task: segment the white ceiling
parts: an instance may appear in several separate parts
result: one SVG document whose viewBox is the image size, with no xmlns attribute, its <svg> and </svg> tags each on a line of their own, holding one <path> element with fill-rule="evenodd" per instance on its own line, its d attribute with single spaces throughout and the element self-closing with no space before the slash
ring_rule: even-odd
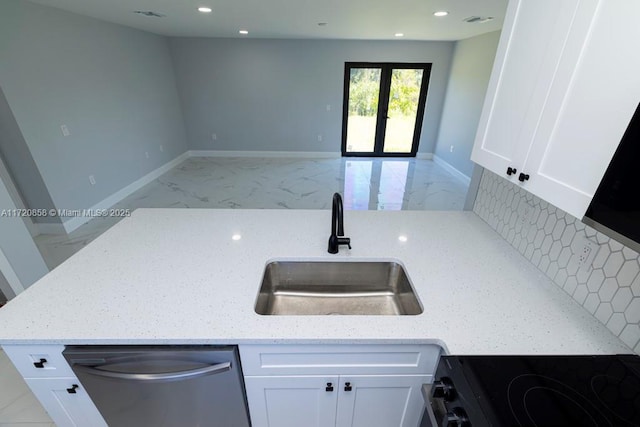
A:
<svg viewBox="0 0 640 427">
<path fill-rule="evenodd" d="M 29 0 L 36 3 L 167 36 L 277 38 L 315 38 L 387 40 L 396 39 L 394 33 L 404 33 L 404 40 L 458 40 L 501 29 L 508 0 Z M 468 24 L 462 20 L 473 15 L 495 17 L 493 21 L 481 24 Z M 136 10 L 153 11 L 167 16 L 162 18 L 148 17 L 132 13 Z M 198 6 L 207 6 L 213 8 L 213 13 L 205 14 L 197 12 Z M 439 10 L 450 11 L 449 15 L 443 18 L 434 17 L 433 13 Z M 241 28 L 250 31 L 249 36 L 242 36 L 237 33 Z M 327 26 L 318 26 L 319 22 L 326 22 Z"/>
</svg>

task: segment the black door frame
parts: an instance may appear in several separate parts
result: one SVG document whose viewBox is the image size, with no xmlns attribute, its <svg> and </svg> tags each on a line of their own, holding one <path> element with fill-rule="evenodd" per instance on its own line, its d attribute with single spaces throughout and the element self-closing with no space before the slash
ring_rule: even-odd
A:
<svg viewBox="0 0 640 427">
<path fill-rule="evenodd" d="M 343 157 L 415 157 L 417 153 L 423 121 L 432 63 L 391 63 L 369 62 L 345 62 L 343 102 L 342 138 L 341 150 Z M 347 152 L 347 135 L 350 70 L 354 68 L 381 68 L 381 75 L 374 148 L 374 152 Z M 423 73 L 413 136 L 412 147 L 410 153 L 384 153 L 384 140 L 388 110 L 392 73 L 392 69 L 424 69 Z"/>
</svg>

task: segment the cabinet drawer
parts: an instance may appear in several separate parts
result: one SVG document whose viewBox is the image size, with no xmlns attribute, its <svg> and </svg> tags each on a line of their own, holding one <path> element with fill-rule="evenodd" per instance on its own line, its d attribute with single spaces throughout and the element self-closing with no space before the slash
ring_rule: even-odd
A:
<svg viewBox="0 0 640 427">
<path fill-rule="evenodd" d="M 3 349 L 17 369 L 24 378 L 74 377 L 74 373 L 62 355 L 64 349 L 64 345 L 6 345 Z M 45 361 L 40 364 L 42 358 Z M 41 365 L 43 367 L 36 367 Z"/>
<path fill-rule="evenodd" d="M 244 375 L 301 375 L 305 374 L 318 375 L 326 374 L 335 375 L 345 374 L 432 375 L 434 371 L 442 349 L 435 345 L 245 345 L 239 347 Z"/>
</svg>

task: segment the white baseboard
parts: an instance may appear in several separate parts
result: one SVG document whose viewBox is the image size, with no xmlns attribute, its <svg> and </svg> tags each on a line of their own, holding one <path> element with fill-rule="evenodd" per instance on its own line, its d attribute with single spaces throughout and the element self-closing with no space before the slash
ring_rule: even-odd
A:
<svg viewBox="0 0 640 427">
<path fill-rule="evenodd" d="M 147 174 L 89 208 L 91 210 L 100 210 L 109 208 L 131 194 L 170 170 L 191 156 L 188 151 Z M 75 217 L 67 221 L 63 222 L 64 229 L 66 233 L 70 233 L 78 228 L 92 219 L 91 217 Z"/>
<path fill-rule="evenodd" d="M 53 235 L 62 235 L 66 234 L 65 226 L 61 223 L 35 223 L 35 227 L 38 229 L 38 234 Z"/>
<path fill-rule="evenodd" d="M 286 151 L 235 151 L 213 150 L 189 150 L 189 157 L 226 157 L 259 158 L 341 158 L 341 152 L 308 152 Z"/>
<path fill-rule="evenodd" d="M 416 156 L 417 159 L 429 160 L 433 160 L 434 158 L 434 154 L 432 153 L 417 153 Z"/>
<path fill-rule="evenodd" d="M 470 185 L 471 178 L 464 174 L 447 162 L 435 154 L 433 157 L 433 161 L 437 164 L 445 169 L 461 181 L 465 183 L 466 185 Z"/>
</svg>

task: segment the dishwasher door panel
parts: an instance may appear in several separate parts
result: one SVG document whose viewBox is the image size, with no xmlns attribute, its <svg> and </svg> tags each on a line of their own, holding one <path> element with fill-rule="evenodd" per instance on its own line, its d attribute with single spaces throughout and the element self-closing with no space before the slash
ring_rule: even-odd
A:
<svg viewBox="0 0 640 427">
<path fill-rule="evenodd" d="M 171 427 L 246 427 L 250 425 L 237 347 L 231 346 L 68 346 L 63 354 L 94 403 L 110 427 L 133 427 L 146 426 Z"/>
</svg>

